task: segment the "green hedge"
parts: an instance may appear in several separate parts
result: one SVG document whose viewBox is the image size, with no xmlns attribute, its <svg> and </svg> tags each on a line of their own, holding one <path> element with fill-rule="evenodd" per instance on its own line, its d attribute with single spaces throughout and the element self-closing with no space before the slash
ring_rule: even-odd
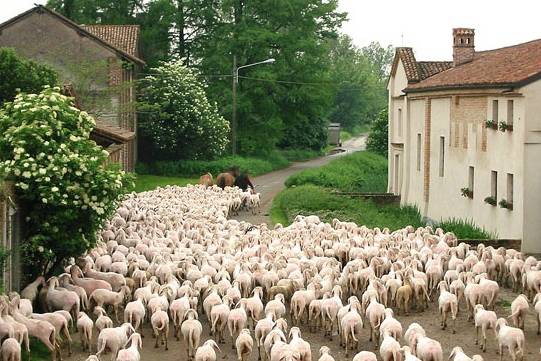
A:
<svg viewBox="0 0 541 361">
<path fill-rule="evenodd" d="M 336 195 L 323 188 L 311 185 L 306 185 L 297 187 L 285 189 L 274 199 L 271 211 L 271 216 L 273 223 L 290 224 L 298 214 L 309 215 L 318 215 L 323 221 L 330 222 L 334 217 L 344 221 L 352 221 L 360 225 L 365 225 L 370 228 L 377 227 L 383 228 L 387 227 L 394 230 L 410 225 L 417 227 L 422 225 L 420 212 L 415 207 L 401 207 L 394 205 L 375 205 L 373 201 Z"/>
<path fill-rule="evenodd" d="M 387 159 L 381 156 L 368 152 L 358 152 L 346 156 L 340 157 L 324 166 L 317 168 L 307 169 L 288 178 L 285 183 L 287 187 L 297 186 L 309 184 L 330 188 L 345 192 L 386 192 L 387 188 Z"/>
<path fill-rule="evenodd" d="M 210 161 L 196 161 L 190 160 L 168 161 L 160 161 L 152 163 L 138 163 L 135 171 L 139 174 L 154 175 L 174 177 L 197 177 L 205 173 L 209 172 L 215 176 L 220 173 L 225 171 L 233 166 L 237 166 L 242 170 L 248 170 L 251 175 L 255 176 L 275 170 L 287 167 L 290 163 L 282 154 L 275 152 L 265 158 L 257 158 L 237 156 L 232 156 Z"/>
<path fill-rule="evenodd" d="M 284 149 L 279 151 L 288 161 L 294 162 L 301 161 L 305 161 L 319 157 L 325 155 L 325 150 L 318 151 L 302 149 Z"/>
</svg>

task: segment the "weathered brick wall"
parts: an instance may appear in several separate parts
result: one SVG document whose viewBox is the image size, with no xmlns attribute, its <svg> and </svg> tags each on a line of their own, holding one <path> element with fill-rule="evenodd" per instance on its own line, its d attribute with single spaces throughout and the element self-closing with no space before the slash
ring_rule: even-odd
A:
<svg viewBox="0 0 541 361">
<path fill-rule="evenodd" d="M 487 97 L 464 97 L 456 96 L 455 100 L 451 104 L 451 138 L 454 141 L 450 143 L 454 148 L 462 147 L 465 149 L 475 146 L 478 150 L 486 151 L 487 134 L 484 123 L 487 116 Z M 469 129 L 471 128 L 476 137 L 475 139 L 469 139 Z"/>
</svg>

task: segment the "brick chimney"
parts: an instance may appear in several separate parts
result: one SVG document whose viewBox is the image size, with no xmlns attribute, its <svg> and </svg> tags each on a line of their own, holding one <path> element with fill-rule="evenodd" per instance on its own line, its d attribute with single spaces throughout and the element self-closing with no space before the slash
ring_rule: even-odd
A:
<svg viewBox="0 0 541 361">
<path fill-rule="evenodd" d="M 473 60 L 475 52 L 475 30 L 468 28 L 453 28 L 453 65 L 455 67 Z"/>
</svg>

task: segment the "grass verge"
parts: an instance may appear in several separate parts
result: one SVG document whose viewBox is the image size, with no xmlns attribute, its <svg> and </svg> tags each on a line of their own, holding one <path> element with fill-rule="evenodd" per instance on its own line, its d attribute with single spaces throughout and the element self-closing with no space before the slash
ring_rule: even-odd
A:
<svg viewBox="0 0 541 361">
<path fill-rule="evenodd" d="M 353 154 L 336 159 L 324 166 L 303 171 L 292 176 L 286 180 L 287 189 L 283 191 L 274 199 L 270 214 L 273 223 L 290 224 L 297 214 L 307 215 L 312 214 L 318 215 L 323 221 L 331 221 L 334 217 L 344 221 L 352 221 L 368 227 L 387 227 L 393 230 L 410 225 L 416 227 L 425 225 L 417 208 L 408 206 L 404 207 L 396 205 L 378 205 L 369 200 L 341 196 L 331 193 L 332 189 L 344 192 L 385 192 L 387 187 L 387 158 L 368 152 L 358 152 Z M 496 239 L 495 235 L 475 225 L 472 221 L 457 219 L 450 219 L 441 222 L 438 226 L 447 232 L 453 232 L 460 239 Z"/>
<path fill-rule="evenodd" d="M 454 218 L 450 218 L 439 223 L 438 226 L 447 232 L 452 232 L 460 239 L 496 239 L 497 235 L 490 232 L 478 226 L 471 220 L 466 220 Z"/>
<path fill-rule="evenodd" d="M 359 152 L 336 159 L 324 166 L 317 168 L 308 169 L 298 173 L 288 178 L 285 183 L 287 187 L 297 186 L 310 184 L 326 188 L 334 189 L 345 192 L 385 192 L 387 187 L 387 159 L 381 156 L 367 152 Z"/>
<path fill-rule="evenodd" d="M 387 227 L 393 230 L 402 228 L 406 225 L 422 226 L 421 216 L 415 207 L 399 207 L 395 205 L 376 205 L 372 201 L 341 196 L 330 193 L 327 189 L 312 185 L 304 185 L 284 190 L 274 199 L 270 214 L 273 223 L 281 223 L 288 226 L 297 215 L 316 215 L 326 222 L 330 222 L 334 217 L 344 221 L 352 221 L 360 225 L 365 225 L 369 227 Z"/>
<path fill-rule="evenodd" d="M 187 178 L 169 177 L 149 175 L 144 175 L 138 174 L 135 183 L 134 192 L 142 192 L 156 189 L 157 187 L 161 187 L 169 185 L 173 185 L 184 186 L 188 184 L 197 184 L 199 179 L 193 178 Z"/>
</svg>

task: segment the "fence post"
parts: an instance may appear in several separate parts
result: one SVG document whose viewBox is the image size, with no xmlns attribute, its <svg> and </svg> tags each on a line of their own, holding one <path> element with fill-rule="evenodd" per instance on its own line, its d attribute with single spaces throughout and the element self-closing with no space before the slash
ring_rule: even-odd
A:
<svg viewBox="0 0 541 361">
<path fill-rule="evenodd" d="M 13 182 L 4 182 L 0 184 L 0 245 L 11 252 L 4 265 L 4 269 L 2 273 L 2 286 L 4 291 L 7 292 L 20 289 L 21 274 L 19 250 L 21 234 L 21 227 L 22 221 L 20 209 L 17 204 L 15 194 L 15 190 Z"/>
</svg>

